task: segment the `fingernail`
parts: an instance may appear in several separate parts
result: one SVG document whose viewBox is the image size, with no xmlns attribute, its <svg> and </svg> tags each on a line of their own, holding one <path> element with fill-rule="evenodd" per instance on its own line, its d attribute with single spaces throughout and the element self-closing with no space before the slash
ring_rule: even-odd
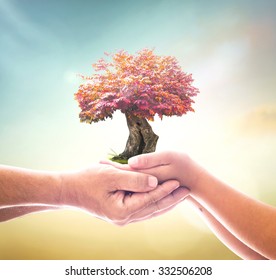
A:
<svg viewBox="0 0 276 280">
<path fill-rule="evenodd" d="M 148 183 L 149 187 L 154 188 L 157 186 L 158 182 L 157 178 L 155 177 L 150 176 L 148 179 Z"/>
<path fill-rule="evenodd" d="M 129 158 L 128 163 L 129 165 L 134 166 L 138 164 L 138 160 L 137 157 L 131 157 L 133 158 Z"/>
</svg>

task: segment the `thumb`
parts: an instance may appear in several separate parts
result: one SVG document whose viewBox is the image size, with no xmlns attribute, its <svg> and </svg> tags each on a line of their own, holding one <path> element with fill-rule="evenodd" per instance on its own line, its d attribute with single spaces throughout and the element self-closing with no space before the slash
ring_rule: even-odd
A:
<svg viewBox="0 0 276 280">
<path fill-rule="evenodd" d="M 147 192 L 152 190 L 156 188 L 158 184 L 158 182 L 157 178 L 151 175 L 142 173 L 134 172 L 127 171 L 121 170 L 120 175 L 117 182 L 118 183 L 117 188 L 119 190 L 129 191 L 134 192 Z"/>
</svg>

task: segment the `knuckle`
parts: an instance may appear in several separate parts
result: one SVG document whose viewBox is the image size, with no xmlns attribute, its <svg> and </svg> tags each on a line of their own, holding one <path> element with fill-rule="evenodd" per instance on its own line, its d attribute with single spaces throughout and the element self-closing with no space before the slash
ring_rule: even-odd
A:
<svg viewBox="0 0 276 280">
<path fill-rule="evenodd" d="M 155 204 L 157 200 L 155 196 L 153 194 L 149 193 L 148 192 L 149 197 L 148 202 L 149 200 L 148 204 L 150 205 L 154 205 Z"/>
<path fill-rule="evenodd" d="M 172 190 L 169 188 L 168 187 L 170 186 L 166 185 L 165 184 L 165 188 L 164 185 L 158 189 L 159 193 L 158 194 L 159 199 L 163 198 L 170 194 Z"/>
<path fill-rule="evenodd" d="M 130 181 L 129 182 L 130 186 L 134 187 L 134 189 L 140 188 L 144 186 L 145 184 L 145 178 L 144 178 L 145 176 L 141 174 L 137 173 L 134 173 L 136 174 L 132 174 L 134 175 L 130 177 Z"/>
<path fill-rule="evenodd" d="M 161 209 L 158 201 L 154 201 L 156 202 L 153 202 L 152 206 L 154 207 L 153 212 L 154 213 L 159 212 Z"/>
</svg>

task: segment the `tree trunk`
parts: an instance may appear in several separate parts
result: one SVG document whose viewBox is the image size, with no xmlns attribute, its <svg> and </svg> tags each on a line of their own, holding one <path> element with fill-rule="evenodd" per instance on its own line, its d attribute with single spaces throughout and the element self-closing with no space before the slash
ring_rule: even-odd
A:
<svg viewBox="0 0 276 280">
<path fill-rule="evenodd" d="M 126 113 L 126 118 L 129 131 L 129 136 L 126 145 L 125 149 L 122 153 L 117 156 L 113 156 L 112 160 L 117 161 L 123 162 L 124 160 L 126 163 L 129 158 L 139 154 L 154 152 L 156 148 L 157 142 L 159 137 L 153 131 L 150 125 L 146 119 L 137 117 L 130 113 Z"/>
</svg>

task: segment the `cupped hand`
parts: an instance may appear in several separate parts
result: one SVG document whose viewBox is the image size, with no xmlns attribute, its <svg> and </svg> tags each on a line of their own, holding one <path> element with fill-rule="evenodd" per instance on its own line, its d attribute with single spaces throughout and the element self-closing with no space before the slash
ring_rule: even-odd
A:
<svg viewBox="0 0 276 280">
<path fill-rule="evenodd" d="M 159 185 L 157 179 L 151 175 L 133 171 L 129 167 L 129 170 L 122 170 L 106 164 L 98 164 L 88 169 L 75 172 L 70 172 L 62 174 L 62 187 L 60 203 L 66 205 L 77 207 L 89 212 L 93 215 L 118 225 L 124 225 L 129 223 L 146 219 L 162 214 L 169 210 L 186 197 L 189 193 L 188 189 L 179 186 L 178 180 L 169 180 Z"/>
</svg>

